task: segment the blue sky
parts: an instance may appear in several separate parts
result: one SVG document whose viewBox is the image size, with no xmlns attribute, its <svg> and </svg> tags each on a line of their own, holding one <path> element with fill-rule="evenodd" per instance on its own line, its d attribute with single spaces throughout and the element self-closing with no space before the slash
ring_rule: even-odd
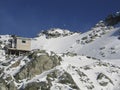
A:
<svg viewBox="0 0 120 90">
<path fill-rule="evenodd" d="M 0 0 L 0 34 L 15 34 L 21 36 L 29 37 L 33 37 L 37 35 L 41 30 L 46 30 L 52 28 L 57 28 L 68 29 L 72 31 L 77 31 L 84 32 L 91 28 L 95 24 L 100 20 L 105 18 L 108 15 L 112 13 L 114 13 L 120 10 L 120 0 Z"/>
</svg>

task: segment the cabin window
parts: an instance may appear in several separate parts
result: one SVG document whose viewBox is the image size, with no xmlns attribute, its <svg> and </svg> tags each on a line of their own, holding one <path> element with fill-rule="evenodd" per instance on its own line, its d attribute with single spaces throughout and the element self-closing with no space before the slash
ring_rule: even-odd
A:
<svg viewBox="0 0 120 90">
<path fill-rule="evenodd" d="M 26 41 L 24 40 L 22 40 L 22 43 L 26 43 Z"/>
</svg>

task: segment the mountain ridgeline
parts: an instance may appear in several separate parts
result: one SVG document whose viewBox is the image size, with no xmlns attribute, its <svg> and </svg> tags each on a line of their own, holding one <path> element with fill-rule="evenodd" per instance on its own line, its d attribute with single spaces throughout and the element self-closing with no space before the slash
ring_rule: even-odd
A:
<svg viewBox="0 0 120 90">
<path fill-rule="evenodd" d="M 120 12 L 115 13 L 117 14 L 112 14 L 107 16 L 104 21 L 105 21 L 106 25 L 111 26 L 118 24 L 120 21 Z"/>
</svg>

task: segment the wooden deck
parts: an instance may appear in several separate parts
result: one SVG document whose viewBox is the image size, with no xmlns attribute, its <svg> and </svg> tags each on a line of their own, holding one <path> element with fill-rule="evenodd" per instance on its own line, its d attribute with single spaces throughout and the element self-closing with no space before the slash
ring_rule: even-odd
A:
<svg viewBox="0 0 120 90">
<path fill-rule="evenodd" d="M 29 50 L 21 50 L 13 48 L 8 48 L 7 54 L 12 55 L 18 55 L 19 56 L 27 53 L 31 51 Z"/>
</svg>

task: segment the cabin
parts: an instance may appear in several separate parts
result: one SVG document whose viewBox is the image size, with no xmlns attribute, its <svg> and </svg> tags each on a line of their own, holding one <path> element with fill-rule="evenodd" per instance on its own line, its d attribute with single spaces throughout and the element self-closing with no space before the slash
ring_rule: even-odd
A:
<svg viewBox="0 0 120 90">
<path fill-rule="evenodd" d="M 20 55 L 31 51 L 31 38 L 26 38 L 22 37 L 12 36 L 12 40 L 11 38 L 9 42 L 10 42 L 10 43 L 7 50 L 7 53 L 11 55 Z"/>
</svg>

